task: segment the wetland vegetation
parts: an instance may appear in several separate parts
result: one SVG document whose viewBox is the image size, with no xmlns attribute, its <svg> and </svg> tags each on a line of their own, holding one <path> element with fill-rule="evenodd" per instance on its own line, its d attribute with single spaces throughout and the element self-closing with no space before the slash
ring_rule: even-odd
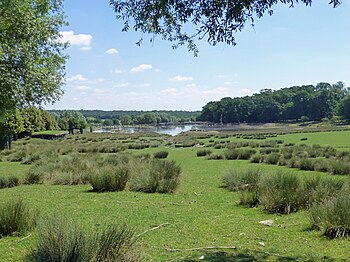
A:
<svg viewBox="0 0 350 262">
<path fill-rule="evenodd" d="M 246 132 L 186 132 L 174 137 L 154 133 L 69 135 L 56 141 L 28 138 L 15 141 L 13 149 L 1 151 L 0 176 L 3 187 L 0 192 L 2 208 L 1 223 L 6 226 L 6 220 L 13 212 L 8 210 L 8 206 L 23 205 L 23 209 L 15 207 L 16 213 L 21 211 L 35 215 L 18 216 L 21 229 L 14 228 L 11 232 L 3 230 L 0 242 L 1 260 L 12 261 L 27 259 L 34 261 L 44 261 L 49 251 L 60 257 L 69 257 L 65 261 L 88 261 L 82 257 L 96 258 L 102 254 L 125 254 L 119 261 L 169 261 L 197 261 L 200 257 L 207 261 L 258 260 L 298 260 L 345 259 L 349 256 L 347 239 L 350 229 L 348 220 L 349 178 L 348 153 L 350 131 L 296 132 L 287 133 L 278 131 L 262 133 L 258 130 Z M 60 230 L 65 232 L 62 242 L 52 242 L 49 247 L 45 244 L 48 230 L 61 235 Z M 109 246 L 101 247 L 103 237 L 114 239 L 122 246 L 116 247 L 111 240 Z M 89 245 L 96 246 L 90 253 L 85 253 Z M 268 225 L 260 224 L 261 221 L 270 221 Z M 56 250 L 64 250 L 65 254 L 58 254 Z M 23 221 L 23 217 L 28 217 L 29 221 Z"/>
</svg>

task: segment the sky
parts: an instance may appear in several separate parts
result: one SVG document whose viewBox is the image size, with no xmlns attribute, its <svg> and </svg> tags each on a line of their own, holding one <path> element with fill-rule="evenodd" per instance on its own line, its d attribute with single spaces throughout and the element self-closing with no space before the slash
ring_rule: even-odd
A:
<svg viewBox="0 0 350 262">
<path fill-rule="evenodd" d="M 116 19 L 108 0 L 65 0 L 64 7 L 69 25 L 61 29 L 62 40 L 71 43 L 66 52 L 69 56 L 66 67 L 66 79 L 63 88 L 64 94 L 60 100 L 52 105 L 46 105 L 45 109 L 89 109 L 112 110 L 201 110 L 206 103 L 219 100 L 224 97 L 237 97 L 251 95 L 267 88 L 275 90 L 286 87 L 310 84 L 315 85 L 320 82 L 336 83 L 341 80 L 350 87 L 350 1 L 346 0 L 337 8 L 333 9 L 328 0 L 314 0 L 311 8 L 299 3 L 293 9 L 283 4 L 276 5 L 273 16 L 265 15 L 262 19 L 256 20 L 254 28 L 247 23 L 242 32 L 236 34 L 237 46 L 221 44 L 212 47 L 204 40 L 197 42 L 200 54 L 196 57 L 184 47 L 173 50 L 172 44 L 157 37 L 154 43 L 148 42 L 149 36 L 145 35 L 142 46 L 135 45 L 142 35 L 137 31 L 122 32 L 123 22 Z"/>
</svg>

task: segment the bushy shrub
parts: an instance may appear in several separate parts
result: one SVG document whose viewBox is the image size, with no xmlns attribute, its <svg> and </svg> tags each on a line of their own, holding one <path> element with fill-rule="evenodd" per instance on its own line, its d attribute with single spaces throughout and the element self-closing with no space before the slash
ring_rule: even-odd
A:
<svg viewBox="0 0 350 262">
<path fill-rule="evenodd" d="M 261 153 L 257 153 L 253 155 L 252 155 L 250 159 L 250 162 L 253 163 L 260 163 L 264 161 L 264 155 L 260 154 Z"/>
<path fill-rule="evenodd" d="M 8 186 L 8 180 L 6 178 L 2 177 L 0 177 L 0 189 L 5 188 L 9 187 Z"/>
<path fill-rule="evenodd" d="M 253 149 L 243 148 L 237 148 L 235 149 L 228 149 L 228 150 L 224 152 L 225 158 L 229 160 L 241 159 L 246 160 L 250 159 L 252 155 L 254 155 L 256 152 L 257 151 Z"/>
<path fill-rule="evenodd" d="M 7 161 L 14 162 L 21 162 L 25 157 L 26 159 L 26 154 L 27 154 L 25 150 L 19 150 L 21 151 L 16 151 L 7 157 Z"/>
<path fill-rule="evenodd" d="M 330 169 L 332 173 L 332 174 L 337 175 L 349 175 L 350 173 L 350 163 L 340 160 L 333 160 L 331 161 L 330 162 L 331 167 Z"/>
<path fill-rule="evenodd" d="M 159 151 L 157 152 L 156 152 L 153 154 L 154 158 L 163 159 L 167 158 L 167 157 L 169 153 L 168 151 Z"/>
<path fill-rule="evenodd" d="M 239 204 L 243 206 L 250 207 L 256 207 L 260 204 L 259 195 L 259 191 L 257 188 L 256 190 L 244 191 L 240 191 L 239 193 L 239 197 L 240 201 Z"/>
<path fill-rule="evenodd" d="M 270 164 L 276 165 L 278 163 L 280 156 L 280 154 L 276 153 L 272 153 L 268 155 L 264 158 L 265 163 Z"/>
<path fill-rule="evenodd" d="M 134 232 L 126 226 L 120 226 L 112 225 L 97 232 L 92 235 L 92 237 L 89 243 L 89 247 L 92 251 L 92 253 L 90 261 L 117 261 L 126 262 L 139 261 L 140 256 L 135 249 L 136 237 Z"/>
<path fill-rule="evenodd" d="M 316 161 L 314 163 L 314 170 L 320 172 L 329 172 L 330 168 L 331 170 L 329 160 L 325 159 L 316 159 Z"/>
<path fill-rule="evenodd" d="M 21 234 L 30 229 L 34 227 L 35 223 L 35 218 L 33 214 L 29 209 L 27 205 L 21 200 L 11 200 L 6 202 L 0 203 L 0 236 L 7 236 L 15 234 Z"/>
<path fill-rule="evenodd" d="M 126 165 L 119 165 L 117 166 L 109 166 L 101 167 L 95 174 L 91 174 L 88 179 L 90 183 L 93 188 L 93 191 L 100 192 L 107 192 L 120 191 L 124 190 L 129 179 L 130 175 L 129 167 Z"/>
<path fill-rule="evenodd" d="M 8 187 L 11 188 L 19 185 L 19 178 L 14 176 L 12 176 L 8 178 Z"/>
<path fill-rule="evenodd" d="M 197 153 L 196 151 L 197 157 L 201 157 L 209 155 L 213 152 L 212 151 L 208 149 L 200 149 L 202 150 L 198 150 Z"/>
<path fill-rule="evenodd" d="M 221 160 L 225 159 L 225 156 L 222 154 L 217 153 L 213 153 L 211 154 L 206 156 L 206 159 L 209 160 Z"/>
<path fill-rule="evenodd" d="M 261 148 L 260 151 L 260 153 L 264 154 L 279 153 L 280 149 L 279 151 L 279 148 Z"/>
<path fill-rule="evenodd" d="M 303 170 L 312 171 L 315 169 L 315 163 L 314 159 L 304 158 L 302 159 L 300 159 L 299 165 L 299 169 Z"/>
<path fill-rule="evenodd" d="M 181 167 L 173 161 L 165 161 L 155 159 L 151 160 L 147 160 L 143 161 L 138 165 L 133 165 L 132 174 L 130 181 L 130 190 L 137 191 L 149 193 L 170 193 L 174 192 L 178 185 L 180 181 Z"/>
<path fill-rule="evenodd" d="M 304 207 L 307 203 L 307 198 L 306 200 L 301 180 L 297 175 L 290 173 L 277 172 L 276 174 L 262 177 L 261 181 L 259 185 L 260 193 L 260 202 L 264 208 L 271 213 L 275 213 L 288 214 L 292 212 L 295 212 Z"/>
<path fill-rule="evenodd" d="M 239 149 L 235 148 L 236 149 L 230 149 L 224 152 L 225 158 L 225 159 L 230 160 L 234 160 L 238 159 L 239 155 Z"/>
<path fill-rule="evenodd" d="M 31 251 L 28 261 L 39 262 L 55 261 L 66 262 L 73 262 L 88 261 L 89 257 L 85 245 L 85 237 L 81 229 L 76 224 L 60 215 L 56 214 L 42 221 L 38 225 L 38 234 L 36 246 Z"/>
<path fill-rule="evenodd" d="M 312 207 L 310 211 L 312 225 L 317 229 L 321 230 L 324 235 L 331 238 L 342 238 L 350 236 L 350 197 L 349 192 L 345 194 L 340 194 L 337 196 L 326 200 L 322 203 L 317 204 Z"/>
<path fill-rule="evenodd" d="M 229 170 L 222 180 L 223 184 L 224 187 L 231 191 L 250 190 L 256 188 L 257 188 L 260 179 L 262 174 L 260 169 L 256 169 L 250 169 L 242 171 L 240 170 L 235 169 Z"/>
<path fill-rule="evenodd" d="M 30 154 L 23 159 L 21 163 L 24 164 L 32 164 L 36 161 L 37 161 L 41 158 L 41 154 L 39 153 L 32 153 L 34 154 Z"/>
<path fill-rule="evenodd" d="M 43 179 L 43 175 L 42 171 L 38 168 L 32 168 L 34 169 L 29 169 L 29 170 L 26 174 L 26 175 L 24 179 L 24 183 L 27 184 L 37 184 L 41 183 Z"/>
</svg>

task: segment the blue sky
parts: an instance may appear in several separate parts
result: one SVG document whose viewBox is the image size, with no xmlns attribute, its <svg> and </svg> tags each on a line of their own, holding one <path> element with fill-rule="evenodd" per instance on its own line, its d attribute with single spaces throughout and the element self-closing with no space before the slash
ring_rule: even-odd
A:
<svg viewBox="0 0 350 262">
<path fill-rule="evenodd" d="M 298 3 L 295 8 L 290 8 L 286 5 L 277 5 L 272 16 L 266 16 L 256 21 L 254 29 L 248 24 L 243 31 L 236 34 L 237 47 L 220 44 L 212 47 L 204 41 L 198 42 L 199 56 L 195 57 L 184 46 L 173 51 L 169 42 L 163 41 L 158 37 L 151 45 L 146 35 L 140 48 L 135 44 L 142 36 L 137 32 L 121 32 L 122 22 L 115 19 L 115 15 L 107 0 L 66 0 L 64 6 L 69 26 L 62 28 L 63 38 L 71 43 L 67 53 L 70 57 L 67 63 L 65 93 L 61 99 L 53 105 L 46 105 L 46 109 L 91 109 L 114 110 L 200 110 L 207 102 L 217 100 L 228 96 L 232 97 L 250 95 L 266 88 L 277 89 L 298 85 L 342 81 L 350 86 L 350 1 L 346 0 L 335 10 L 328 4 L 329 0 L 315 0 L 310 8 Z"/>
</svg>

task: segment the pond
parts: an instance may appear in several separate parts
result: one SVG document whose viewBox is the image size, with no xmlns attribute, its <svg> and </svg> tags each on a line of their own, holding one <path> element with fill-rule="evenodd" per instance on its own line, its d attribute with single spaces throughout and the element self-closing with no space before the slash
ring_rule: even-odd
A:
<svg viewBox="0 0 350 262">
<path fill-rule="evenodd" d="M 119 127 L 116 129 L 99 129 L 92 132 L 97 133 L 118 133 L 116 132 L 127 133 L 148 132 L 155 132 L 161 134 L 165 134 L 173 136 L 175 136 L 183 132 L 186 132 L 192 130 L 198 130 L 202 128 L 202 125 L 189 124 L 188 125 L 184 125 L 162 126 L 149 126 L 145 127 L 141 126 L 123 127 Z"/>
</svg>

